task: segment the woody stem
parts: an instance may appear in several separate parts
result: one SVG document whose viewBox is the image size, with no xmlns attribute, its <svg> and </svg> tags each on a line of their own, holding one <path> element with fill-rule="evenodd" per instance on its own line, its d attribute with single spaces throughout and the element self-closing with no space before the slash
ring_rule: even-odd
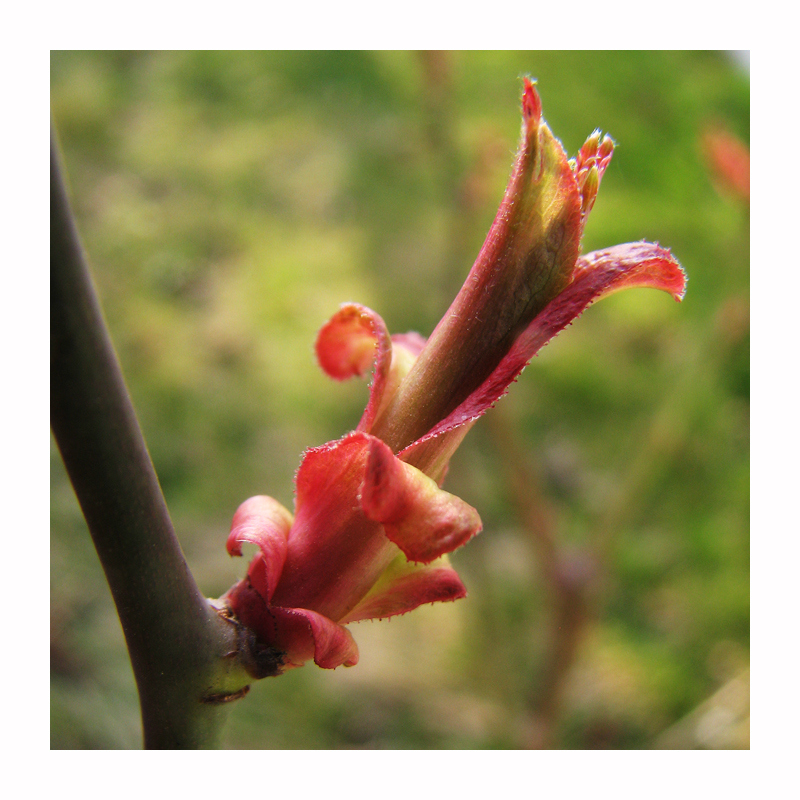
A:
<svg viewBox="0 0 800 800">
<path fill-rule="evenodd" d="M 146 748 L 187 748 L 212 746 L 216 741 L 225 715 L 221 701 L 242 691 L 249 680 L 236 656 L 239 633 L 232 623 L 219 616 L 201 593 L 186 565 L 98 303 L 71 213 L 54 140 L 51 135 L 51 427 L 103 567 L 122 624 L 140 696 Z"/>
</svg>

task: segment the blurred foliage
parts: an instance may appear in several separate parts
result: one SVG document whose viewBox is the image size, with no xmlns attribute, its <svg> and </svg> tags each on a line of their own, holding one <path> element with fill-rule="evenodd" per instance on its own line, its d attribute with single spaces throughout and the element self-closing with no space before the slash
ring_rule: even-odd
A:
<svg viewBox="0 0 800 800">
<path fill-rule="evenodd" d="M 242 499 L 265 492 L 291 507 L 293 476 L 303 449 L 340 436 L 356 425 L 367 396 L 366 384 L 332 384 L 315 366 L 312 347 L 316 331 L 344 300 L 375 307 L 393 331 L 431 332 L 476 256 L 505 187 L 519 131 L 520 74 L 538 77 L 545 117 L 571 154 L 597 125 L 619 142 L 585 235 L 585 250 L 648 237 L 672 248 L 691 278 L 682 306 L 659 293 L 639 291 L 617 294 L 594 307 L 542 352 L 502 402 L 557 514 L 561 546 L 591 552 L 601 566 L 590 621 L 566 680 L 553 743 L 560 747 L 749 746 L 748 701 L 736 736 L 713 738 L 720 715 L 693 719 L 749 666 L 749 210 L 739 199 L 721 193 L 702 154 L 701 138 L 709 126 L 723 127 L 748 143 L 750 82 L 723 53 L 695 52 L 266 52 L 52 52 L 51 103 L 79 226 L 110 328 L 187 560 L 205 594 L 218 597 L 245 571 L 223 548 L 231 516 Z M 530 746 L 537 724 L 531 710 L 547 653 L 551 601 L 503 478 L 501 453 L 483 423 L 471 433 L 452 464 L 447 486 L 481 511 L 485 532 L 452 558 L 470 590 L 469 598 L 383 622 L 354 625 L 362 663 L 332 673 L 312 666 L 261 682 L 232 711 L 225 742 L 231 748 L 507 748 Z M 51 452 L 51 745 L 55 748 L 140 747 L 137 694 L 113 603 L 55 445 Z"/>
</svg>

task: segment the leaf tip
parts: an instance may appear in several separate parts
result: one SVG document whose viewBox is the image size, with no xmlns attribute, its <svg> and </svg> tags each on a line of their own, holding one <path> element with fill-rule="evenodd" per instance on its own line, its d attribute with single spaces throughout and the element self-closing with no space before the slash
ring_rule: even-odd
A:
<svg viewBox="0 0 800 800">
<path fill-rule="evenodd" d="M 526 76 L 523 79 L 523 95 L 522 99 L 523 117 L 528 128 L 540 125 L 542 118 L 542 105 L 540 96 L 536 87 L 536 80 Z"/>
</svg>

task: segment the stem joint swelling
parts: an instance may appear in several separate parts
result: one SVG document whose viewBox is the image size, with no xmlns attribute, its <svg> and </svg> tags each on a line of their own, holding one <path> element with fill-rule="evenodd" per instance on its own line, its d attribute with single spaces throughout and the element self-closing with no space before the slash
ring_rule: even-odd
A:
<svg viewBox="0 0 800 800">
<path fill-rule="evenodd" d="M 229 605 L 224 597 L 217 600 L 209 600 L 210 604 L 220 617 L 235 627 L 236 635 L 236 648 L 226 653 L 223 658 L 229 658 L 242 666 L 249 676 L 256 680 L 280 675 L 284 671 L 286 653 L 273 646 L 261 643 L 254 631 L 239 622 Z M 246 693 L 249 687 L 245 687 L 242 694 L 233 693 L 239 695 L 229 698 L 233 701 Z"/>
</svg>

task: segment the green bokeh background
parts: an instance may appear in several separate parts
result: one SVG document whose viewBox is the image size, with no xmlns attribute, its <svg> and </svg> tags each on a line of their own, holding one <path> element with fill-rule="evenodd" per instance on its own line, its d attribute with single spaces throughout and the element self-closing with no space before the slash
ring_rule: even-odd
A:
<svg viewBox="0 0 800 800">
<path fill-rule="evenodd" d="M 503 402 L 503 415 L 540 482 L 565 552 L 591 556 L 597 568 L 590 613 L 547 742 L 554 747 L 748 747 L 749 737 L 749 211 L 746 203 L 720 190 L 703 155 L 702 134 L 720 125 L 749 142 L 749 77 L 726 54 L 699 52 L 413 52 L 51 53 L 51 101 L 77 220 L 116 348 L 189 565 L 207 596 L 218 596 L 243 574 L 246 563 L 228 558 L 224 545 L 232 513 L 247 496 L 269 493 L 291 508 L 293 476 L 303 449 L 339 437 L 356 425 L 368 394 L 366 383 L 333 384 L 318 370 L 311 349 L 317 330 L 343 301 L 358 301 L 379 311 L 392 331 L 431 331 L 471 266 L 502 196 L 519 134 L 520 75 L 537 77 L 547 120 L 570 154 L 599 126 L 619 143 L 585 234 L 585 251 L 645 237 L 671 247 L 691 278 L 681 306 L 662 293 L 640 290 L 616 294 L 591 309 L 535 359 Z M 475 427 L 453 462 L 446 486 L 480 510 L 485 532 L 452 557 L 471 595 L 458 603 L 427 607 L 393 620 L 352 625 L 362 656 L 357 667 L 325 672 L 312 665 L 259 683 L 232 711 L 224 742 L 230 748 L 517 748 L 540 740 L 535 704 L 549 650 L 553 605 L 503 473 L 503 455 L 489 420 Z M 136 689 L 111 597 L 56 448 L 51 447 L 51 746 L 55 748 L 129 748 L 141 746 Z"/>
</svg>

